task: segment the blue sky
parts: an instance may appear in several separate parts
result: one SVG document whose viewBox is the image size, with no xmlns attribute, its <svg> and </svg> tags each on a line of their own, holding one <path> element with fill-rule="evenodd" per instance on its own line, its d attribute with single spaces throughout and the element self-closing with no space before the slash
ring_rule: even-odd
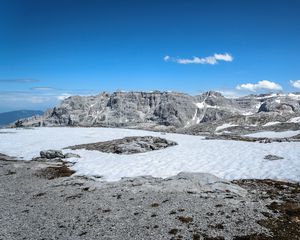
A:
<svg viewBox="0 0 300 240">
<path fill-rule="evenodd" d="M 31 109 L 43 109 L 53 106 L 66 96 L 73 94 L 85 95 L 98 93 L 102 91 L 129 90 L 171 90 L 195 94 L 208 90 L 216 90 L 236 95 L 258 92 L 281 91 L 300 91 L 300 77 L 300 0 L 267 1 L 245 0 L 246 1 L 220 0 L 195 1 L 189 0 L 106 0 L 80 0 L 0 0 L 0 112 L 24 108 Z"/>
</svg>

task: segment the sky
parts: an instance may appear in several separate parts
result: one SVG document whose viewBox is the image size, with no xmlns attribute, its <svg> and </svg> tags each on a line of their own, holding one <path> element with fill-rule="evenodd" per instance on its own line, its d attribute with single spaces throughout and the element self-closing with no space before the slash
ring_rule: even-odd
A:
<svg viewBox="0 0 300 240">
<path fill-rule="evenodd" d="M 149 91 L 153 90 L 185 92 L 194 95 L 210 90 L 220 91 L 227 96 L 238 96 L 252 93 L 275 92 L 300 92 L 300 0 L 277 0 L 269 1 L 245 0 L 241 1 L 233 0 L 119 0 L 0 0 L 0 112 L 21 109 L 38 109 L 44 110 L 57 104 L 66 97 L 72 95 L 86 95 L 97 94 L 103 91 L 113 92 L 119 90 Z"/>
</svg>

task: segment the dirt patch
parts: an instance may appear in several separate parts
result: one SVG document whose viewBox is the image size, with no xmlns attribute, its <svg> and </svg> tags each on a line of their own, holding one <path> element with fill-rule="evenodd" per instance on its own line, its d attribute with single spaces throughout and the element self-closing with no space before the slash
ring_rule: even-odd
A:
<svg viewBox="0 0 300 240">
<path fill-rule="evenodd" d="M 276 240 L 300 240 L 300 185 L 297 183 L 293 183 L 281 181 L 276 181 L 266 179 L 268 180 L 238 180 L 233 182 L 238 184 L 243 187 L 253 192 L 257 197 L 261 199 L 270 200 L 270 204 L 266 206 L 273 212 L 273 214 L 267 213 L 263 214 L 268 218 L 258 221 L 260 225 L 269 229 L 272 234 L 272 236 L 261 235 L 237 237 L 233 239 L 267 240 L 271 239 Z"/>
<path fill-rule="evenodd" d="M 170 230 L 169 233 L 169 234 L 174 235 L 175 235 L 180 231 L 178 229 L 174 228 Z"/>
<path fill-rule="evenodd" d="M 151 207 L 159 207 L 159 204 L 158 203 L 155 203 L 151 204 Z"/>
<path fill-rule="evenodd" d="M 188 223 L 193 222 L 193 218 L 191 217 L 178 216 L 177 219 L 181 221 L 183 223 Z"/>
<path fill-rule="evenodd" d="M 57 178 L 64 177 L 68 177 L 75 173 L 76 172 L 70 169 L 65 165 L 60 165 L 62 166 L 55 166 L 48 167 L 38 170 L 35 174 L 36 176 L 44 178 L 51 180 Z"/>
<path fill-rule="evenodd" d="M 282 203 L 273 202 L 267 207 L 275 212 L 279 212 L 280 216 L 277 218 L 271 218 L 264 220 L 259 221 L 259 224 L 269 229 L 273 232 L 274 236 L 272 239 L 284 240 L 295 239 L 300 239 L 300 202 L 291 202 L 287 201 Z"/>
<path fill-rule="evenodd" d="M 270 237 L 269 237 L 265 235 L 259 234 L 252 234 L 250 235 L 240 236 L 236 236 L 232 239 L 235 240 L 270 240 L 274 238 Z"/>
</svg>

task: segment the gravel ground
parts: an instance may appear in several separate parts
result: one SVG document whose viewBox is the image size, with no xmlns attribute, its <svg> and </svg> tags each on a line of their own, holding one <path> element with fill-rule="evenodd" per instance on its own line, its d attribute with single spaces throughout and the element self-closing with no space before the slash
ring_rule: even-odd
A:
<svg viewBox="0 0 300 240">
<path fill-rule="evenodd" d="M 285 239 L 276 238 L 277 234 L 268 221 L 283 216 L 278 203 L 288 199 L 277 198 L 279 193 L 273 191 L 269 194 L 271 186 L 265 183 L 259 192 L 255 190 L 263 185 L 256 182 L 237 181 L 233 183 L 221 179 L 209 174 L 182 173 L 167 179 L 154 178 L 149 176 L 132 179 L 126 179 L 116 182 L 101 182 L 97 179 L 89 179 L 82 177 L 71 177 L 72 173 L 64 163 L 54 163 L 26 161 L 15 161 L 6 156 L 0 155 L 0 240 L 27 239 L 114 239 L 127 240 L 132 239 L 207 239 Z M 287 186 L 281 194 L 287 195 L 288 188 L 295 194 L 289 198 L 298 199 L 297 185 L 292 189 Z M 286 221 L 294 221 L 296 230 L 299 222 L 296 205 L 294 218 Z M 292 239 L 300 239 L 297 231 L 291 231 Z M 276 230 L 282 233 L 285 229 L 280 230 Z"/>
</svg>

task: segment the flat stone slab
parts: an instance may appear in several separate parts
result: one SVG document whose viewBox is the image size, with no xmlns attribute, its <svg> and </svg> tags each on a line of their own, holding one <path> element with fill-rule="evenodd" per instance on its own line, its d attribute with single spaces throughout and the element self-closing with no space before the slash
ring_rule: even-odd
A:
<svg viewBox="0 0 300 240">
<path fill-rule="evenodd" d="M 130 154 L 141 153 L 150 151 L 163 149 L 168 147 L 177 145 L 177 143 L 163 138 L 150 136 L 145 136 L 139 137 L 127 137 L 110 141 L 99 142 L 95 143 L 77 145 L 68 147 L 65 149 L 70 149 L 74 150 L 78 149 L 95 150 L 107 153 L 122 154 Z"/>
</svg>

